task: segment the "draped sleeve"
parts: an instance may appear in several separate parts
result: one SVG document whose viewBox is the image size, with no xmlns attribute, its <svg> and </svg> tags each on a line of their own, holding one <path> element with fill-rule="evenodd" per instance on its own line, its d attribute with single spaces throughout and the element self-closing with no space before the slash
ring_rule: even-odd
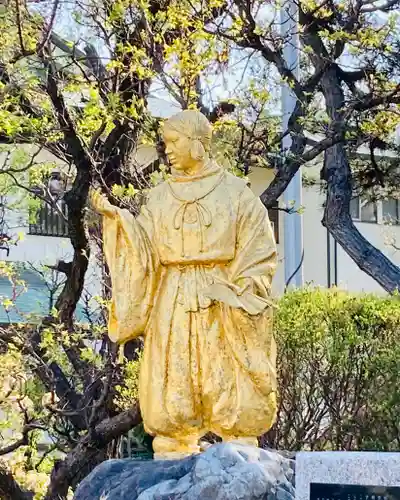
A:
<svg viewBox="0 0 400 500">
<path fill-rule="evenodd" d="M 222 302 L 235 308 L 240 308 L 252 315 L 257 315 L 261 313 L 268 307 L 272 305 L 271 297 L 271 282 L 276 270 L 277 260 L 276 245 L 272 228 L 267 211 L 259 198 L 254 195 L 247 185 L 240 196 L 237 223 L 237 237 L 235 257 L 229 266 L 227 280 L 219 278 L 216 279 L 215 283 L 207 288 L 206 295 L 212 299 Z"/>
<path fill-rule="evenodd" d="M 103 218 L 103 248 L 111 276 L 112 290 L 112 297 L 110 306 L 108 332 L 111 340 L 118 343 L 124 343 L 144 333 L 152 307 L 157 284 L 158 260 L 157 253 L 152 244 L 153 230 L 153 223 L 151 213 L 146 206 L 142 208 L 140 215 L 136 218 L 127 210 L 118 208 L 109 203 L 107 199 L 98 192 L 92 191 L 90 197 L 91 205 Z"/>
</svg>

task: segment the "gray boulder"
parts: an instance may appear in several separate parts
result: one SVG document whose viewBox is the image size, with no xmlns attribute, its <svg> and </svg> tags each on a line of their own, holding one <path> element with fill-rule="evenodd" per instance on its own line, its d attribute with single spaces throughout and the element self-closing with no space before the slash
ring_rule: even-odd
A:
<svg viewBox="0 0 400 500">
<path fill-rule="evenodd" d="M 294 461 L 275 451 L 268 451 L 235 443 L 211 445 L 204 453 L 179 460 L 166 461 L 129 459 L 111 460 L 102 463 L 88 476 L 84 479 L 77 490 L 73 500 L 294 500 Z"/>
</svg>

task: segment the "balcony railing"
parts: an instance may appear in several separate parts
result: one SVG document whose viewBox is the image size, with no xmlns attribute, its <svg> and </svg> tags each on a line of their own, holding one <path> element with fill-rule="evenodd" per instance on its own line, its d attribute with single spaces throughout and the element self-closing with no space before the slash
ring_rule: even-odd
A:
<svg viewBox="0 0 400 500">
<path fill-rule="evenodd" d="M 59 200 L 57 203 L 59 211 L 45 203 L 41 206 L 36 215 L 36 222 L 29 225 L 29 234 L 34 235 L 61 237 L 68 237 L 68 226 L 67 222 L 68 218 L 68 213 L 67 206 L 63 200 Z"/>
</svg>

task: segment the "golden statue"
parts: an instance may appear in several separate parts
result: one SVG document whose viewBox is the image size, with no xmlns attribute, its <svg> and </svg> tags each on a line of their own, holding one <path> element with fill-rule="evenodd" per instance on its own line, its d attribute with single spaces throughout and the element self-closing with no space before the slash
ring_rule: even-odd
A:
<svg viewBox="0 0 400 500">
<path fill-rule="evenodd" d="M 172 177 L 150 190 L 146 204 L 137 219 L 126 210 L 115 207 L 96 191 L 91 194 L 92 207 L 103 216 L 104 249 L 112 280 L 112 299 L 109 322 L 109 336 L 114 342 L 123 343 L 144 333 L 145 343 L 140 376 L 140 406 L 146 431 L 155 437 L 153 446 L 156 457 L 174 458 L 199 452 L 199 439 L 210 430 L 226 441 L 239 440 L 257 446 L 257 436 L 267 431 L 276 419 L 276 348 L 272 333 L 271 281 L 276 267 L 276 248 L 273 233 L 266 209 L 242 180 L 222 169 L 210 157 L 212 126 L 200 112 L 187 110 L 180 113 L 165 122 L 163 131 L 167 154 L 171 163 Z"/>
</svg>

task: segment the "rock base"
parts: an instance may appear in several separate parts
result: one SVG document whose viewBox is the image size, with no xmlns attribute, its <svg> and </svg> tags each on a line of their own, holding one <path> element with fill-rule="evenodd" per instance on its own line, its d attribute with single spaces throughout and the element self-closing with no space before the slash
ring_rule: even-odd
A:
<svg viewBox="0 0 400 500">
<path fill-rule="evenodd" d="M 235 443 L 211 445 L 204 453 L 179 460 L 160 461 L 154 460 L 144 461 L 133 459 L 110 460 L 103 463 L 84 479 L 77 490 L 73 500 L 251 500 L 294 500 L 294 461 L 275 451 L 268 451 Z"/>
</svg>

